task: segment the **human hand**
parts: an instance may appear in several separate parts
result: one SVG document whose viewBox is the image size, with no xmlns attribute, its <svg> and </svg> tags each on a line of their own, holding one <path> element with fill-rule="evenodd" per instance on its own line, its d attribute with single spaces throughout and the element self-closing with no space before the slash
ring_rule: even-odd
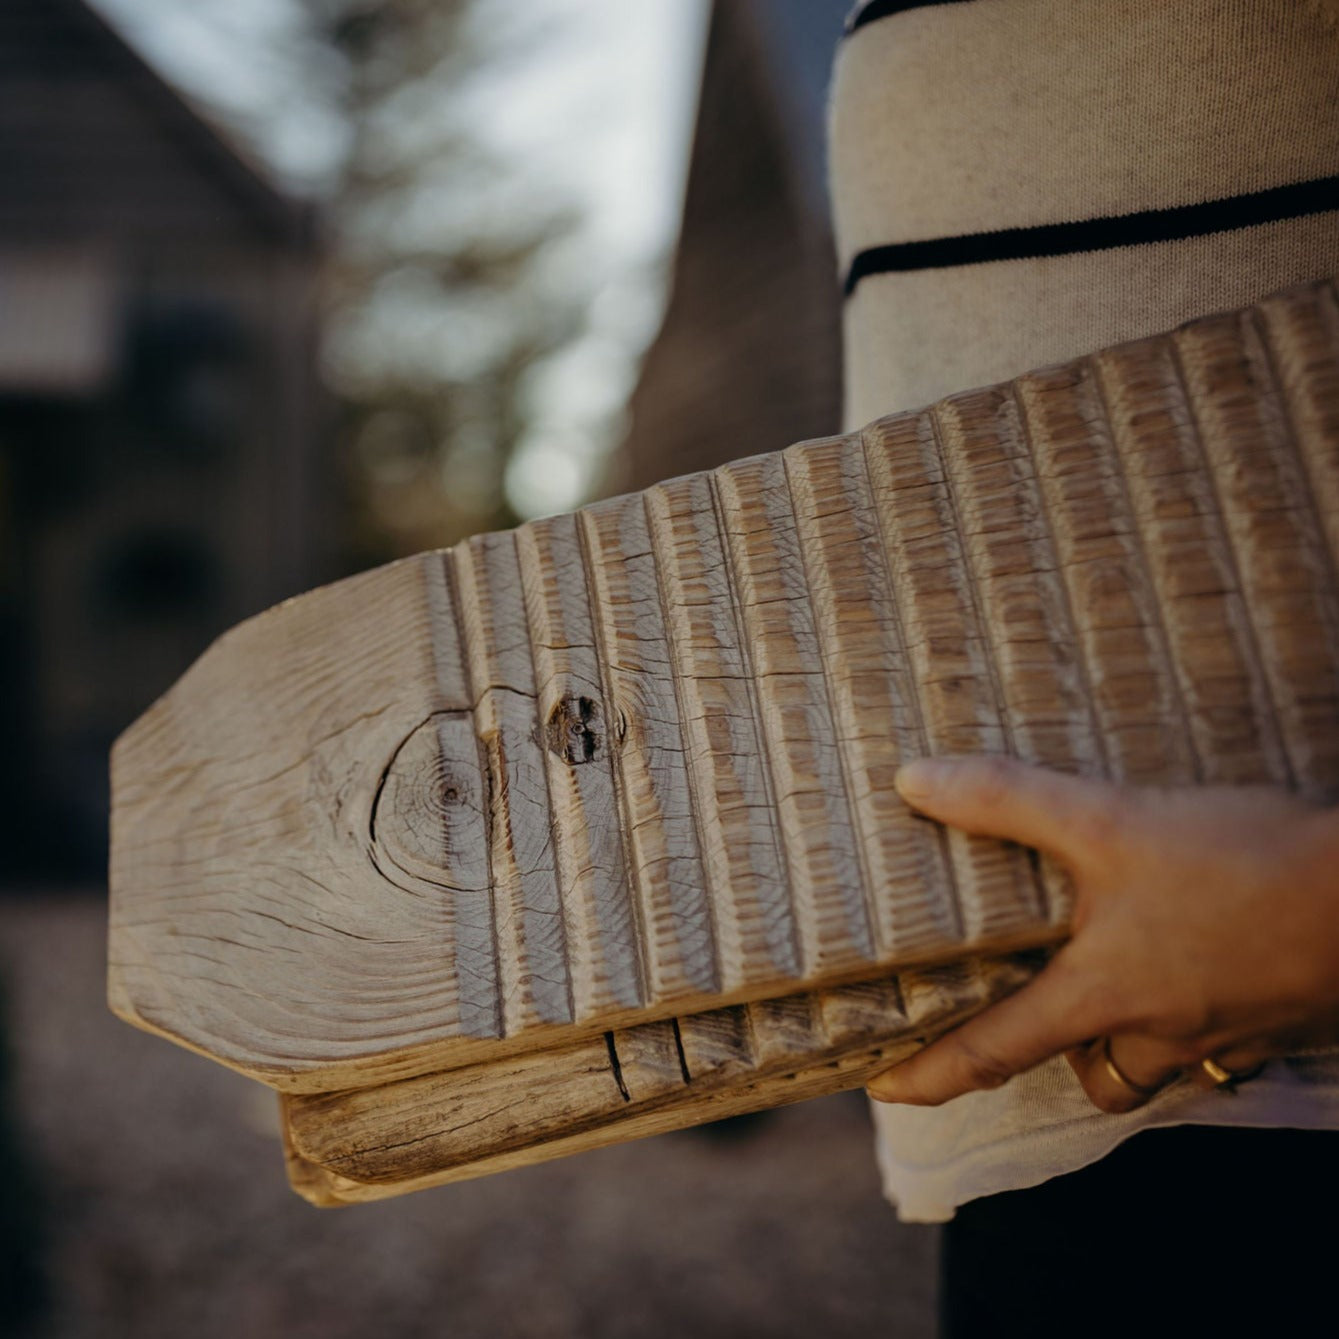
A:
<svg viewBox="0 0 1339 1339">
<path fill-rule="evenodd" d="M 1263 788 L 1136 788 L 1064 775 L 1000 758 L 926 759 L 901 768 L 895 784 L 914 809 L 958 828 L 1021 842 L 1047 853 L 1071 874 L 1075 893 L 1072 937 L 1031 983 L 870 1082 L 867 1089 L 877 1100 L 934 1106 L 970 1090 L 991 1088 L 1055 1055 L 1065 1053 L 1093 1104 L 1107 1112 L 1131 1111 L 1187 1070 L 1206 1077 L 1205 1059 L 1236 1075 L 1250 1071 L 1271 1057 L 1339 1043 L 1339 810 L 1314 808 L 1282 792 Z"/>
</svg>

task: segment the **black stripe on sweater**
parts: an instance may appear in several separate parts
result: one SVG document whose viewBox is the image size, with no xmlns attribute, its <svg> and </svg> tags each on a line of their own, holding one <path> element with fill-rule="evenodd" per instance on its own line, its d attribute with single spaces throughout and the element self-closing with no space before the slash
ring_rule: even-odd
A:
<svg viewBox="0 0 1339 1339">
<path fill-rule="evenodd" d="M 1339 209 L 1339 179 L 1337 175 L 1201 203 L 1059 224 L 1042 225 L 872 247 L 855 255 L 843 285 L 849 297 L 862 279 L 870 275 L 948 268 L 1008 260 L 1046 258 L 1185 239 L 1244 228 Z"/>
<path fill-rule="evenodd" d="M 953 3 L 967 3 L 971 0 L 870 0 L 867 4 L 855 11 L 848 20 L 845 31 L 848 36 L 864 25 L 909 10 Z"/>
</svg>

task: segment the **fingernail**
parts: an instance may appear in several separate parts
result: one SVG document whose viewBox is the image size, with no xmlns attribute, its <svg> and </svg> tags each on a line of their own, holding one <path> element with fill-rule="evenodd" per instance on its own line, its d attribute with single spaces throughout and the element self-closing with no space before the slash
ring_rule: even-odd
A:
<svg viewBox="0 0 1339 1339">
<path fill-rule="evenodd" d="M 866 1090 L 870 1097 L 881 1102 L 894 1103 L 904 1101 L 906 1097 L 905 1087 L 896 1069 L 876 1076 L 867 1083 Z"/>
<path fill-rule="evenodd" d="M 894 785 L 901 796 L 910 802 L 931 798 L 943 790 L 950 780 L 955 765 L 951 761 L 943 759 L 922 758 L 900 767 L 894 777 Z"/>
</svg>

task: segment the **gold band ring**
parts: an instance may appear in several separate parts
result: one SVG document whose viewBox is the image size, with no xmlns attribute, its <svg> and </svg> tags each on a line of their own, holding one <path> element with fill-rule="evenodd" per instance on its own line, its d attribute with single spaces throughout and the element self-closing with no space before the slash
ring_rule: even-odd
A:
<svg viewBox="0 0 1339 1339">
<path fill-rule="evenodd" d="M 1264 1067 L 1262 1063 L 1246 1071 L 1236 1072 L 1230 1071 L 1211 1058 L 1201 1060 L 1200 1069 L 1211 1080 L 1213 1089 L 1231 1093 L 1237 1085 L 1257 1076 Z"/>
<path fill-rule="evenodd" d="M 1111 1040 L 1109 1036 L 1102 1039 L 1102 1055 L 1105 1067 L 1110 1076 L 1128 1091 L 1143 1100 L 1153 1097 L 1161 1090 L 1161 1086 L 1148 1086 L 1137 1083 L 1127 1075 L 1113 1059 L 1111 1051 Z"/>
</svg>

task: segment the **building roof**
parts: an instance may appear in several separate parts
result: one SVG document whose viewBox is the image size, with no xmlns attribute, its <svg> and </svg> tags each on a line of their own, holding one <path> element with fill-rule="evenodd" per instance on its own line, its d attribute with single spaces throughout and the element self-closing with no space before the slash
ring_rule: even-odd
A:
<svg viewBox="0 0 1339 1339">
<path fill-rule="evenodd" d="M 847 7 L 846 0 L 715 0 L 707 38 L 703 77 L 669 303 L 661 330 L 648 352 L 630 405 L 631 425 L 622 450 L 617 486 L 640 488 L 658 480 L 836 431 L 839 423 L 839 291 L 828 223 L 824 142 L 827 79 Z"/>
<path fill-rule="evenodd" d="M 774 93 L 784 121 L 792 160 L 811 207 L 827 217 L 826 129 L 827 98 L 835 52 L 851 5 L 850 0 L 750 0 L 751 17 L 759 36 Z"/>
<path fill-rule="evenodd" d="M 310 234 L 310 210 L 278 190 L 147 64 L 110 25 L 80 0 L 5 0 L 0 7 L 0 175 L 7 185 L 0 197 L 0 239 L 41 242 L 174 235 L 211 239 L 224 235 L 291 245 L 306 243 Z"/>
</svg>

